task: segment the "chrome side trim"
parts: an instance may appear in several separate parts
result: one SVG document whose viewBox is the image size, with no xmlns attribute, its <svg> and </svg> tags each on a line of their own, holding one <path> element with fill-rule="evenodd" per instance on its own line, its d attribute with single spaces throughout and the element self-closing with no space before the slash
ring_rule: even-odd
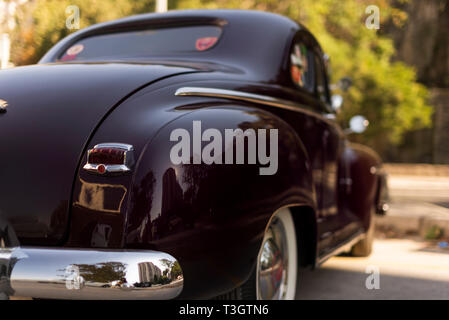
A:
<svg viewBox="0 0 449 320">
<path fill-rule="evenodd" d="M 183 277 L 181 267 L 175 258 L 168 254 L 155 251 L 80 249 L 66 249 L 17 247 L 15 248 L 0 248 L 0 265 L 2 269 L 0 280 L 8 285 L 0 286 L 0 288 L 6 288 L 4 292 L 0 291 L 0 295 L 53 299 L 172 299 L 178 296 L 183 288 Z"/>
<path fill-rule="evenodd" d="M 132 145 L 121 143 L 102 143 L 94 146 L 93 149 L 89 149 L 87 153 L 87 159 L 86 163 L 83 167 L 84 170 L 94 173 L 99 174 L 114 174 L 125 173 L 130 172 L 132 167 L 134 164 L 134 155 L 133 153 L 134 149 Z M 95 164 L 89 163 L 89 156 L 92 151 L 98 148 L 109 148 L 120 149 L 125 151 L 124 159 L 124 163 L 119 165 L 113 165 Z M 104 173 L 99 170 L 100 168 L 104 170 Z"/>
<path fill-rule="evenodd" d="M 196 96 L 213 97 L 231 99 L 233 100 L 250 102 L 275 107 L 305 114 L 335 126 L 342 135 L 343 135 L 343 131 L 339 127 L 335 125 L 336 115 L 325 111 L 322 113 L 310 110 L 301 105 L 291 101 L 273 97 L 264 95 L 255 94 L 239 91 L 214 88 L 196 87 L 181 87 L 175 91 L 175 96 Z"/>
<path fill-rule="evenodd" d="M 178 89 L 175 93 L 176 96 L 202 96 L 213 97 L 226 98 L 236 100 L 245 101 L 262 104 L 278 107 L 286 109 L 293 111 L 298 111 L 299 105 L 294 103 L 287 100 L 272 97 L 263 95 L 248 93 L 240 91 L 220 89 L 215 88 L 193 87 L 183 87 Z"/>
</svg>

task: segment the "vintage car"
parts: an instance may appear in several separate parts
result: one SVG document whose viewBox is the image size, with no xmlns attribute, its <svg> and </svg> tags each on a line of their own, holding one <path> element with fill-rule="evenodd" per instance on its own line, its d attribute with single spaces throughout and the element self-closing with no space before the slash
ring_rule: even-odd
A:
<svg viewBox="0 0 449 320">
<path fill-rule="evenodd" d="M 55 45 L 37 64 L 0 71 L 0 143 L 2 150 L 0 161 L 0 290 L 4 298 L 14 296 L 50 299 L 163 299 L 179 298 L 294 299 L 298 274 L 302 268 L 318 266 L 330 257 L 346 250 L 357 256 L 370 255 L 373 238 L 373 214 L 384 209 L 383 171 L 380 157 L 369 148 L 348 142 L 348 131 L 362 131 L 368 121 L 362 117 L 354 118 L 350 129 L 341 129 L 336 121 L 336 110 L 342 99 L 331 99 L 325 56 L 313 35 L 301 25 L 285 17 L 265 12 L 229 10 L 195 10 L 140 15 L 91 26 L 70 35 Z"/>
</svg>

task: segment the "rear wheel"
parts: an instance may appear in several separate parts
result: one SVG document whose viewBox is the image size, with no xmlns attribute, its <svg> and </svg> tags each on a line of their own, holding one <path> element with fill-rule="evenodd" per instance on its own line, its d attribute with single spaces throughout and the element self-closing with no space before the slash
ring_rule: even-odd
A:
<svg viewBox="0 0 449 320">
<path fill-rule="evenodd" d="M 355 257 L 367 257 L 371 254 L 373 245 L 374 237 L 375 222 L 374 221 L 374 210 L 371 210 L 370 217 L 370 224 L 364 238 L 355 244 L 351 249 L 351 250 L 350 254 Z"/>
<path fill-rule="evenodd" d="M 248 281 L 241 286 L 229 293 L 220 297 L 225 299 L 260 300 L 290 300 L 295 299 L 298 268 L 297 253 L 297 241 L 294 224 L 290 211 L 287 209 L 283 209 L 275 214 L 265 232 L 263 241 L 257 257 L 257 264 Z"/>
</svg>

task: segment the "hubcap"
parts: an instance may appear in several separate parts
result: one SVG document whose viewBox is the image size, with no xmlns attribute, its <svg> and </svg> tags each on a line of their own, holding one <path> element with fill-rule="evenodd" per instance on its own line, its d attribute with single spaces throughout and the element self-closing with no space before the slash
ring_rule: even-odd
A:
<svg viewBox="0 0 449 320">
<path fill-rule="evenodd" d="M 288 271 L 288 249 L 285 229 L 281 220 L 275 217 L 271 223 L 265 235 L 260 252 L 258 257 L 256 282 L 258 299 L 269 300 L 280 300 L 285 299 L 287 289 Z"/>
</svg>

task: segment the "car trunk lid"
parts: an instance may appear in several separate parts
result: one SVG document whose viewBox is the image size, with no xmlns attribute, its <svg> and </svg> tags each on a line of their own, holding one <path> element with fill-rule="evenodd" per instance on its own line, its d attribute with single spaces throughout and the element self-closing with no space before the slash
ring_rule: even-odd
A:
<svg viewBox="0 0 449 320">
<path fill-rule="evenodd" d="M 163 78 L 184 73 L 195 72 L 192 68 L 143 64 L 107 63 L 37 65 L 0 71 L 0 99 L 7 112 L 0 113 L 0 144 L 1 148 L 0 167 L 0 217 L 10 222 L 22 244 L 33 245 L 55 245 L 63 241 L 69 222 L 69 206 L 74 176 L 87 142 L 101 120 L 117 105 L 139 89 Z"/>
</svg>

